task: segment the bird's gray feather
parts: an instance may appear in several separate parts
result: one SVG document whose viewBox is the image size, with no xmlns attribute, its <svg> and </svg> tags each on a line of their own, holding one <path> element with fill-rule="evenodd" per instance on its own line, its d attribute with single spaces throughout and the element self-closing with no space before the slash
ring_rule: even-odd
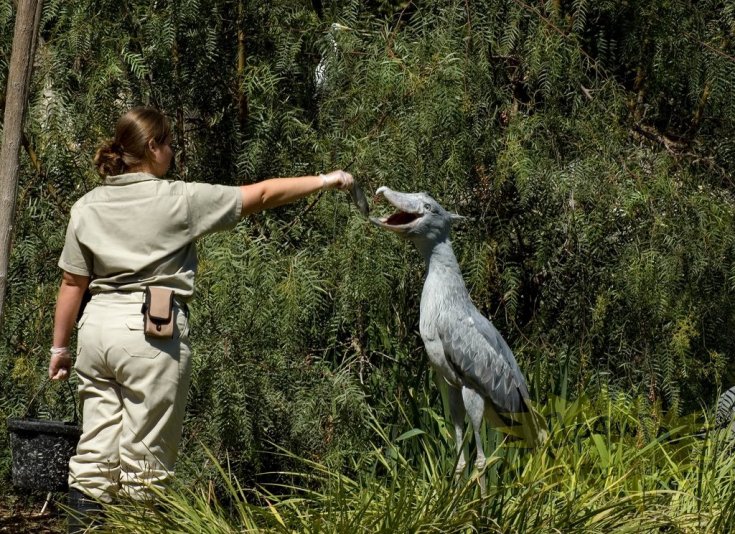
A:
<svg viewBox="0 0 735 534">
<path fill-rule="evenodd" d="M 471 382 L 479 392 L 496 406 L 499 412 L 508 413 L 518 413 L 526 410 L 524 399 L 528 399 L 528 392 L 525 380 L 509 347 L 489 320 L 480 314 L 473 305 L 464 317 L 451 321 L 440 321 L 437 326 L 445 354 L 457 372 L 465 379 Z"/>
</svg>

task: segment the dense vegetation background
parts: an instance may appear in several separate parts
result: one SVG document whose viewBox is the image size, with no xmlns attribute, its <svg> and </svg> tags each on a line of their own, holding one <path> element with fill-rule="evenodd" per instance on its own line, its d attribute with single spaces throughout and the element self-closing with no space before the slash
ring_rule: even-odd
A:
<svg viewBox="0 0 735 534">
<path fill-rule="evenodd" d="M 172 178 L 234 184 L 348 167 L 368 191 L 383 185 L 406 191 L 426 190 L 447 207 L 471 218 L 455 230 L 453 242 L 473 298 L 510 342 L 538 400 L 615 392 L 631 399 L 642 433 L 655 436 L 665 414 L 684 414 L 712 404 L 719 390 L 735 384 L 731 359 L 735 349 L 735 234 L 733 224 L 735 149 L 735 2 L 671 0 L 637 2 L 605 0 L 317 1 L 180 0 L 176 1 L 46 0 L 26 126 L 12 264 L 0 349 L 0 486 L 10 483 L 5 417 L 19 414 L 45 377 L 59 271 L 56 266 L 71 203 L 99 182 L 90 160 L 120 114 L 133 105 L 155 105 L 173 120 L 178 154 Z M 396 436 L 415 425 L 430 406 L 441 413 L 441 402 L 417 332 L 423 264 L 411 246 L 366 224 L 342 194 L 329 195 L 246 219 L 233 231 L 200 241 L 200 271 L 193 309 L 194 371 L 182 452 L 182 477 L 202 476 L 206 447 L 246 483 L 275 470 L 288 469 L 290 458 L 271 454 L 278 447 L 339 469 L 354 452 L 372 448 L 374 418 Z M 0 0 L 0 89 L 5 87 L 14 13 L 12 0 Z M 50 393 L 46 410 L 57 416 L 70 413 L 61 388 Z"/>
</svg>

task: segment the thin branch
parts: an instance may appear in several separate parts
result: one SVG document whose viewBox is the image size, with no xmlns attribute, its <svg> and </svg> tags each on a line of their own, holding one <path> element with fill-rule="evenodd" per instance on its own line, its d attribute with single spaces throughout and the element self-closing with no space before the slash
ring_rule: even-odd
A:
<svg viewBox="0 0 735 534">
<path fill-rule="evenodd" d="M 409 1 L 400 13 L 397 21 L 388 37 L 386 41 L 386 45 L 387 55 L 392 58 L 394 58 L 395 54 L 392 49 L 392 41 L 394 40 L 398 30 L 403 17 L 406 11 L 413 3 L 412 1 Z"/>
<path fill-rule="evenodd" d="M 244 15 L 245 7 L 244 9 L 243 0 L 239 0 L 238 5 L 237 40 L 237 99 L 238 119 L 241 131 L 244 131 L 247 123 L 249 113 L 248 100 L 248 95 L 244 88 L 246 63 L 246 41 Z"/>
<path fill-rule="evenodd" d="M 637 124 L 632 127 L 634 132 L 650 140 L 652 140 L 664 146 L 669 153 L 676 155 L 681 155 L 681 151 L 689 145 L 686 142 L 678 139 L 675 139 L 670 136 L 660 132 L 653 127 L 642 124 Z"/>
<path fill-rule="evenodd" d="M 735 56 L 730 55 L 721 50 L 716 48 L 711 45 L 700 40 L 691 34 L 687 32 L 682 33 L 693 41 L 697 43 L 718 55 L 730 61 L 735 63 Z"/>
<path fill-rule="evenodd" d="M 34 149 L 31 145 L 29 140 L 25 132 L 22 132 L 21 137 L 21 143 L 23 147 L 27 153 L 36 172 L 42 178 L 43 173 L 41 164 L 37 154 Z"/>
<path fill-rule="evenodd" d="M 309 204 L 305 209 L 294 217 L 284 230 L 284 237 L 287 237 L 295 223 L 309 212 L 310 212 L 323 196 L 323 191 L 320 191 L 316 197 Z"/>
</svg>

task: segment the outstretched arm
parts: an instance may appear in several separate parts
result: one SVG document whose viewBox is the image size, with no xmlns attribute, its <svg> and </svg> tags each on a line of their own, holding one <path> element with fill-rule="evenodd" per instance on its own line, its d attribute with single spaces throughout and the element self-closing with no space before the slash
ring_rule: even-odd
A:
<svg viewBox="0 0 735 534">
<path fill-rule="evenodd" d="M 54 323 L 54 329 L 52 350 L 49 366 L 49 378 L 56 380 L 64 380 L 68 378 L 71 368 L 71 358 L 68 348 L 71 335 L 83 296 L 90 282 L 90 277 L 77 275 L 64 271 L 57 299 Z"/>
<path fill-rule="evenodd" d="M 341 170 L 336 170 L 325 175 L 288 178 L 275 178 L 240 187 L 242 198 L 242 216 L 258 212 L 290 203 L 323 189 L 348 189 L 352 186 L 353 178 L 350 174 Z"/>
</svg>

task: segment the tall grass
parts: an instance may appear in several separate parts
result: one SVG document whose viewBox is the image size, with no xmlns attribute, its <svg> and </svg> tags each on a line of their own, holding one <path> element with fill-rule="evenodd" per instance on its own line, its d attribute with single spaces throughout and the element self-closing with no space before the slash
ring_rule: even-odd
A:
<svg viewBox="0 0 735 534">
<path fill-rule="evenodd" d="M 552 426 L 548 442 L 533 451 L 521 449 L 491 431 L 487 433 L 488 442 L 494 444 L 486 465 L 487 491 L 482 497 L 475 470 L 455 480 L 456 453 L 447 431 L 447 421 L 427 407 L 421 411 L 422 428 L 409 429 L 393 439 L 395 427 L 372 422 L 376 444 L 370 453 L 355 458 L 349 472 L 336 472 L 318 463 L 300 459 L 300 472 L 280 473 L 282 484 L 243 489 L 224 464 L 215 463 L 227 492 L 217 495 L 212 481 L 188 486 L 181 483 L 158 496 L 156 508 L 130 502 L 109 507 L 104 531 L 160 533 L 301 532 L 311 533 L 400 532 L 552 532 L 577 533 L 642 532 L 729 532 L 735 525 L 735 462 L 722 433 L 708 431 L 706 416 L 641 421 L 634 401 L 619 396 L 594 404 L 584 398 L 571 403 L 556 398 L 544 408 Z"/>
</svg>

